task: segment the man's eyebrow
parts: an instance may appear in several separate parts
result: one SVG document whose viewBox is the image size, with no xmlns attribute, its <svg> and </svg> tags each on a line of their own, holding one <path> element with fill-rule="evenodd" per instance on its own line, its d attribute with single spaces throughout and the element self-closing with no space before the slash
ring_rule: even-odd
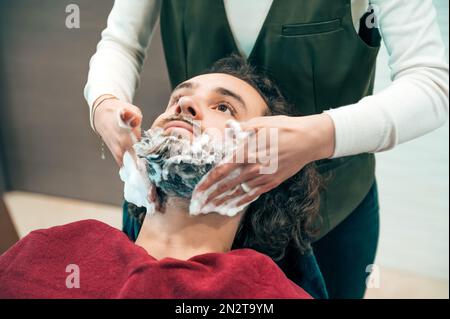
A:
<svg viewBox="0 0 450 319">
<path fill-rule="evenodd" d="M 176 86 L 172 92 L 174 92 L 180 89 L 184 88 L 191 89 L 197 87 L 198 85 L 199 84 L 195 83 L 187 81 L 188 82 L 183 82 Z"/>
<path fill-rule="evenodd" d="M 236 100 L 245 108 L 246 108 L 246 105 L 244 101 L 241 96 L 236 93 L 231 91 L 227 89 L 222 87 L 219 87 L 215 89 L 216 94 L 217 93 L 226 96 L 228 96 Z"/>
</svg>

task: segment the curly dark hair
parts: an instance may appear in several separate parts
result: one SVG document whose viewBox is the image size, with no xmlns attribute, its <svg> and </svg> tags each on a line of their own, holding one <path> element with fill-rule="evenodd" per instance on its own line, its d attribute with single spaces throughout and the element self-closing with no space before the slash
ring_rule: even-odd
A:
<svg viewBox="0 0 450 319">
<path fill-rule="evenodd" d="M 294 175 L 269 192 L 263 194 L 255 201 L 250 204 L 242 219 L 231 249 L 244 248 L 251 248 L 267 255 L 280 264 L 287 254 L 291 252 L 295 255 L 309 250 L 312 237 L 316 234 L 319 217 L 319 195 L 322 183 L 314 163 L 307 165 Z M 234 76 L 246 82 L 256 89 L 268 105 L 266 116 L 283 115 L 297 115 L 292 105 L 287 102 L 276 85 L 267 75 L 253 67 L 237 54 L 219 60 L 203 74 L 222 73 Z M 145 209 L 139 208 L 131 204 L 128 207 L 128 212 L 142 222 Z M 290 264 L 296 262 L 291 260 Z"/>
</svg>

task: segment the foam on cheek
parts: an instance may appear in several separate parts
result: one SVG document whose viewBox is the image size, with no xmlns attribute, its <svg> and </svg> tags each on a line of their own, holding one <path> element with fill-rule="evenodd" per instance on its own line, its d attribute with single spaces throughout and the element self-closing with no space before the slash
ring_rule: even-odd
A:
<svg viewBox="0 0 450 319">
<path fill-rule="evenodd" d="M 242 211 L 252 202 L 260 198 L 258 196 L 249 202 L 242 205 L 236 205 L 245 197 L 254 195 L 258 190 L 258 188 L 251 189 L 249 192 L 227 201 L 219 205 L 215 205 L 214 203 L 210 202 L 206 204 L 205 203 L 210 194 L 216 190 L 222 183 L 225 183 L 234 179 L 240 175 L 242 171 L 242 167 L 238 167 L 231 172 L 224 178 L 210 186 L 210 187 L 202 192 L 198 192 L 194 191 L 189 208 L 189 213 L 192 215 L 207 214 L 213 212 L 232 217 Z M 227 121 L 227 126 L 231 129 L 227 132 L 229 137 L 233 137 L 239 143 L 248 137 L 248 132 L 243 132 L 238 122 L 231 120 Z M 239 185 L 223 193 L 216 198 L 219 199 L 232 194 L 242 186 Z M 211 172 L 208 172 L 200 181 L 198 184 L 202 184 L 207 179 Z M 221 163 L 227 162 L 232 157 L 224 158 Z M 234 146 L 232 150 L 236 150 Z"/>
<path fill-rule="evenodd" d="M 136 166 L 136 164 L 129 152 L 125 152 L 123 159 L 123 167 L 119 170 L 119 175 L 124 184 L 124 196 L 125 200 L 139 207 L 144 207 L 147 209 L 147 213 L 152 214 L 155 212 L 155 202 L 149 202 L 147 198 L 152 186 L 146 176 L 145 165 L 139 158 Z"/>
<path fill-rule="evenodd" d="M 247 196 L 255 194 L 258 190 L 256 188 L 247 193 L 227 201 L 219 205 L 215 205 L 214 203 L 210 202 L 206 204 L 205 203 L 210 194 L 218 188 L 220 184 L 230 181 L 239 176 L 242 170 L 239 166 L 227 176 L 218 182 L 210 186 L 209 188 L 202 192 L 195 192 L 191 200 L 189 210 L 190 215 L 195 215 L 212 213 L 212 212 L 227 216 L 232 217 L 244 210 L 250 203 L 258 199 L 259 196 L 249 202 L 242 205 L 237 205 L 241 200 Z M 229 190 L 218 196 L 218 199 L 230 195 L 236 191 L 241 186 L 239 185 L 234 188 Z M 209 174 L 208 172 L 199 183 L 200 184 L 208 178 Z"/>
</svg>

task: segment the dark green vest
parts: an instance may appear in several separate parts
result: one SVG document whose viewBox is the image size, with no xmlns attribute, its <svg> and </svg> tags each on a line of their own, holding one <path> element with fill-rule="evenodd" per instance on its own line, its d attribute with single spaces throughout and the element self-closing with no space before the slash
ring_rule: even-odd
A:
<svg viewBox="0 0 450 319">
<path fill-rule="evenodd" d="M 372 94 L 376 61 L 379 46 L 378 31 L 374 29 L 367 29 L 362 22 L 363 34 L 367 41 L 363 40 L 355 30 L 351 15 L 351 0 L 274 0 L 248 60 L 251 64 L 264 71 L 274 79 L 287 99 L 298 108 L 299 113 L 306 115 L 320 113 L 324 110 L 355 103 L 365 96 Z M 219 59 L 239 51 L 228 23 L 223 0 L 164 0 L 161 10 L 161 30 L 166 60 L 172 86 L 201 73 Z M 374 180 L 375 159 L 371 153 L 318 162 L 319 171 L 326 177 L 326 188 L 321 197 L 321 211 L 322 221 L 320 238 L 345 218 L 357 207 L 369 190 Z M 374 38 L 375 43 L 366 44 Z"/>
</svg>

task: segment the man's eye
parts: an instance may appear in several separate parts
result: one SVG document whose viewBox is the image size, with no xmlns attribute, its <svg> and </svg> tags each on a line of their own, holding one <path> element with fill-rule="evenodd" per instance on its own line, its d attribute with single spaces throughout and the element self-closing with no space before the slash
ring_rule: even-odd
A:
<svg viewBox="0 0 450 319">
<path fill-rule="evenodd" d="M 223 104 L 218 104 L 216 108 L 219 111 L 225 113 L 229 113 L 227 114 L 233 115 L 233 112 L 230 106 L 226 104 L 222 103 Z"/>
</svg>

